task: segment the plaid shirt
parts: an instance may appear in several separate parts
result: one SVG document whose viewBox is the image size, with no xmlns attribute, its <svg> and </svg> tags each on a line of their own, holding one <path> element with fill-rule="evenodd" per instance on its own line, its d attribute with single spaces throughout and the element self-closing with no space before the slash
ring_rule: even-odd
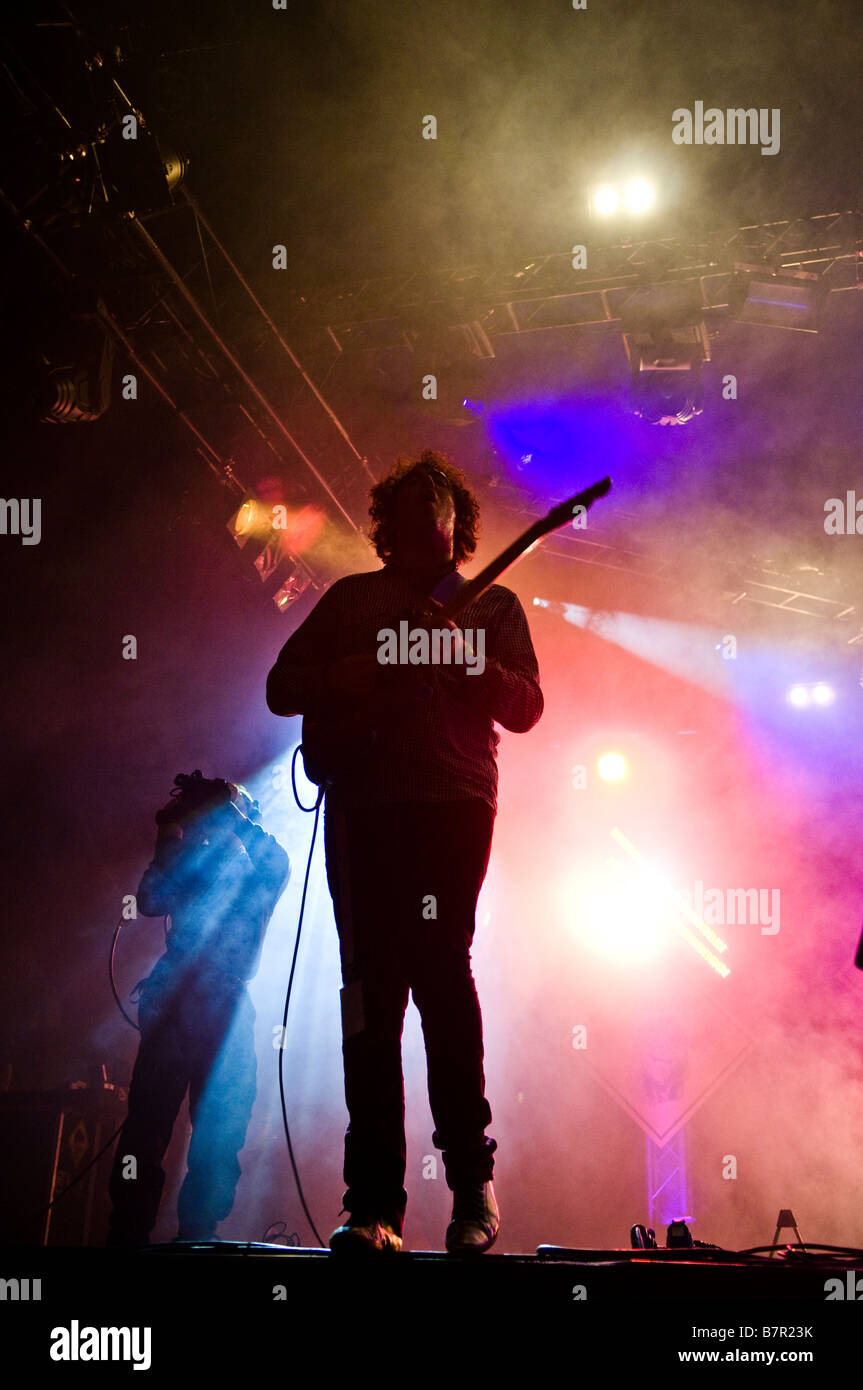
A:
<svg viewBox="0 0 863 1390">
<path fill-rule="evenodd" d="M 403 802 L 439 802 L 481 797 L 497 811 L 497 723 L 514 732 L 526 732 L 536 724 L 544 708 L 538 677 L 538 665 L 523 608 L 516 595 L 504 586 L 494 585 L 457 615 L 460 629 L 485 629 L 485 666 L 482 673 L 469 673 L 466 665 L 430 665 L 419 668 L 427 699 L 404 698 L 395 718 L 388 716 L 377 724 L 373 755 L 336 777 L 334 789 L 342 806 L 357 807 Z M 380 628 L 394 628 L 414 608 L 420 591 L 391 562 L 378 571 L 348 576 L 334 582 L 283 648 L 268 678 L 267 697 L 269 708 L 280 715 L 315 714 L 334 709 L 327 679 L 327 668 L 347 655 L 378 653 Z M 342 709 L 350 713 L 350 701 L 342 701 Z M 435 580 L 423 592 L 433 591 Z"/>
</svg>

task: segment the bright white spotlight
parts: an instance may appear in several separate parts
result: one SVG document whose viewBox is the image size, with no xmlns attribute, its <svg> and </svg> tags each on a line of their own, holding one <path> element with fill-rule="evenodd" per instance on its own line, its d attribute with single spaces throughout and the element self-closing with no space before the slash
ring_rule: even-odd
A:
<svg viewBox="0 0 863 1390">
<path fill-rule="evenodd" d="M 654 192 L 652 186 L 644 179 L 639 178 L 628 182 L 626 193 L 626 204 L 629 211 L 635 213 L 642 213 L 647 211 L 652 205 L 654 201 Z"/>
<path fill-rule="evenodd" d="M 608 216 L 616 210 L 618 203 L 617 193 L 611 186 L 605 185 L 596 190 L 594 197 L 594 208 L 597 215 Z"/>
<path fill-rule="evenodd" d="M 812 692 L 812 699 L 814 703 L 822 706 L 831 704 L 835 698 L 833 688 L 823 682 L 816 685 Z"/>
<path fill-rule="evenodd" d="M 645 213 L 652 206 L 655 199 L 652 187 L 645 178 L 633 178 L 627 184 L 627 207 L 630 213 Z"/>
<path fill-rule="evenodd" d="M 802 708 L 808 705 L 810 700 L 809 692 L 806 686 L 800 685 L 796 685 L 789 690 L 787 697 L 789 703 L 798 708 Z"/>
<path fill-rule="evenodd" d="M 577 937 L 591 951 L 617 961 L 635 963 L 654 957 L 669 944 L 668 924 L 669 909 L 661 894 L 650 883 L 646 876 L 624 861 L 609 858 L 590 869 L 583 869 L 568 895 L 568 916 Z"/>
<path fill-rule="evenodd" d="M 618 753 L 610 752 L 599 758 L 597 766 L 600 777 L 607 782 L 619 781 L 626 775 L 627 767 L 625 759 Z"/>
</svg>

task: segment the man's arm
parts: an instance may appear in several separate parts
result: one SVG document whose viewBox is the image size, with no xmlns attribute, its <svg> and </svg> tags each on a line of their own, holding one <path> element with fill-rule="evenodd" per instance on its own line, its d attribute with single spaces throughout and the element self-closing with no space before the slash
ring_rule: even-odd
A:
<svg viewBox="0 0 863 1390">
<path fill-rule="evenodd" d="M 286 852 L 274 837 L 243 815 L 237 806 L 232 804 L 224 809 L 230 817 L 231 828 L 241 841 L 265 888 L 272 896 L 273 906 L 290 880 L 291 866 Z"/>
<path fill-rule="evenodd" d="M 138 909 L 146 916 L 162 916 L 171 912 L 183 874 L 184 849 L 182 843 L 182 831 L 177 824 L 166 824 L 159 827 L 154 858 L 143 875 L 136 896 Z"/>
<path fill-rule="evenodd" d="M 440 668 L 445 686 L 453 694 L 475 709 L 480 710 L 510 732 L 528 732 L 538 721 L 544 709 L 544 700 L 539 683 L 539 669 L 526 618 L 520 601 L 512 591 L 507 590 L 507 603 L 486 636 L 491 638 L 495 653 L 494 658 L 486 655 L 482 672 L 472 672 L 467 665 Z"/>
<path fill-rule="evenodd" d="M 266 698 L 268 707 L 274 714 L 289 717 L 317 710 L 326 704 L 330 695 L 330 687 L 327 672 L 337 657 L 338 618 L 341 602 L 340 581 L 336 581 L 323 595 L 306 619 L 285 643 L 267 679 Z"/>
</svg>

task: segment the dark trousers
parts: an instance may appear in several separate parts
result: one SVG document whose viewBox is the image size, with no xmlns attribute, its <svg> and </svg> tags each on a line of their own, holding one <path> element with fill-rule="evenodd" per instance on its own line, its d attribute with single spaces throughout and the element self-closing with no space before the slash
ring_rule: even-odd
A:
<svg viewBox="0 0 863 1390">
<path fill-rule="evenodd" d="M 188 1087 L 192 1128 L 187 1170 L 178 1198 L 179 1239 L 205 1239 L 213 1236 L 216 1225 L 230 1213 L 241 1170 L 237 1157 L 244 1144 L 256 1092 L 255 1013 L 243 981 L 203 977 L 196 971 L 179 972 L 164 957 L 142 988 L 139 1010 L 141 1041 L 129 1091 L 127 1120 L 119 1137 L 109 1188 L 113 1205 L 108 1242 L 109 1246 L 145 1245 L 155 1224 L 165 1177 L 161 1166 L 182 1101 Z M 123 1176 L 129 1155 L 136 1159 L 137 1177 Z"/>
<path fill-rule="evenodd" d="M 448 1188 L 491 1180 L 496 1142 L 483 1134 L 492 1117 L 485 1093 L 481 1012 L 470 964 L 477 898 L 487 870 L 494 822 L 494 810 L 481 799 L 444 803 L 410 803 L 343 811 L 328 796 L 325 815 L 327 873 L 339 935 L 343 981 L 342 1010 L 345 1095 L 350 1120 L 345 1137 L 345 1211 L 386 1217 L 401 1234 L 407 1199 L 404 1183 L 406 1168 L 405 1111 L 401 1045 L 404 1017 L 410 992 L 420 1013 L 426 1049 L 430 1106 L 435 1126 L 433 1142 L 442 1152 Z"/>
</svg>

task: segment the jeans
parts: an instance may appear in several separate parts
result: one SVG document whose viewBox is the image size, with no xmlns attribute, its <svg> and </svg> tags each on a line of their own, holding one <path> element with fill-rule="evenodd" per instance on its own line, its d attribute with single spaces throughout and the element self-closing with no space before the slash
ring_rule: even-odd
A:
<svg viewBox="0 0 863 1390">
<path fill-rule="evenodd" d="M 325 814 L 327 875 L 339 933 L 343 988 L 341 992 L 345 1097 L 350 1120 L 345 1136 L 344 1211 L 386 1218 L 401 1235 L 407 1199 L 404 1183 L 406 1169 L 405 1110 L 401 1047 L 404 1018 L 410 992 L 421 1016 L 427 1060 L 429 1099 L 435 1127 L 432 1143 L 441 1150 L 449 1189 L 491 1180 L 496 1143 L 483 1133 L 493 1117 L 485 1095 L 481 1012 L 470 964 L 477 898 L 488 867 L 495 811 L 481 799 L 441 803 L 403 803 L 349 811 L 332 804 L 329 794 Z"/>
<path fill-rule="evenodd" d="M 243 981 L 203 975 L 198 968 L 183 971 L 163 957 L 142 987 L 139 1015 L 141 1041 L 129 1091 L 127 1118 L 118 1142 L 109 1188 L 113 1205 L 108 1242 L 110 1246 L 145 1245 L 155 1224 L 165 1176 L 161 1166 L 187 1087 L 192 1127 L 187 1172 L 178 1197 L 179 1239 L 208 1239 L 214 1234 L 216 1225 L 230 1213 L 241 1171 L 237 1156 L 244 1145 L 256 1091 L 255 1012 Z M 137 1161 L 137 1177 L 123 1177 L 124 1159 L 132 1154 Z"/>
</svg>

